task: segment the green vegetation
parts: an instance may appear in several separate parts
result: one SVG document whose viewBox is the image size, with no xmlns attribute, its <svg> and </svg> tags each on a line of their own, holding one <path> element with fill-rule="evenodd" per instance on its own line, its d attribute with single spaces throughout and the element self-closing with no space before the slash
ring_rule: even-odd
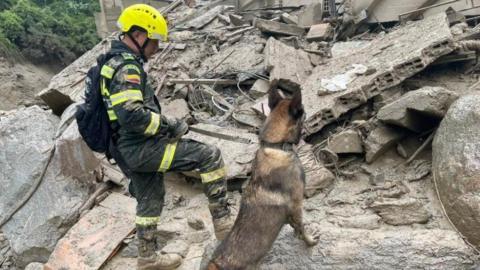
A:
<svg viewBox="0 0 480 270">
<path fill-rule="evenodd" d="M 15 49 L 21 52 L 26 58 L 36 61 L 56 63 L 60 62 L 62 65 L 66 65 L 91 48 L 100 41 L 96 34 L 94 15 L 99 9 L 99 5 L 98 0 L 0 0 L 0 52 Z"/>
</svg>

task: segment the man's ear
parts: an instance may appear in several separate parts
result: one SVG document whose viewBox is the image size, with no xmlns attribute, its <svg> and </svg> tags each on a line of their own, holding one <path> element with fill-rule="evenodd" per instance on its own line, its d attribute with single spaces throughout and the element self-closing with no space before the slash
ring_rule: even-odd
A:
<svg viewBox="0 0 480 270">
<path fill-rule="evenodd" d="M 302 103 L 302 98 L 301 91 L 298 90 L 293 93 L 293 96 L 291 101 L 289 105 L 289 111 L 291 115 L 295 118 L 298 118 L 302 116 L 304 112 L 303 106 Z"/>
<path fill-rule="evenodd" d="M 277 106 L 280 101 L 284 99 L 284 97 L 277 88 L 272 88 L 269 90 L 268 103 L 269 107 L 271 111 Z"/>
</svg>

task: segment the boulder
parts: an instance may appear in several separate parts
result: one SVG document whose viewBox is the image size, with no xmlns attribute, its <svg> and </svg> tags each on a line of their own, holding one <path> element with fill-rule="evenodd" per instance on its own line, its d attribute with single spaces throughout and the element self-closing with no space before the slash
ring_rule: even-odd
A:
<svg viewBox="0 0 480 270">
<path fill-rule="evenodd" d="M 480 248 L 480 203 L 480 143 L 478 139 L 480 135 L 480 109 L 478 105 L 480 101 L 480 95 L 468 95 L 460 98 L 452 105 L 441 123 L 433 142 L 433 162 L 432 171 L 437 185 L 440 198 L 450 219 L 460 232 L 475 246 Z"/>
<path fill-rule="evenodd" d="M 73 125 L 61 136 L 56 145 L 57 150 L 49 163 L 51 150 L 54 145 L 55 132 L 59 121 L 57 117 L 37 106 L 12 112 L 0 117 L 0 184 L 5 191 L 0 198 L 0 216 L 4 219 L 4 214 L 10 212 L 19 199 L 24 197 L 43 172 L 49 162 L 44 176 L 37 190 L 24 206 L 3 226 L 2 230 L 9 242 L 18 267 L 24 267 L 31 262 L 46 262 L 57 242 L 76 220 L 77 211 L 88 197 L 91 185 L 94 181 L 94 175 L 87 172 L 93 168 L 91 160 L 82 160 L 85 149 L 79 143 L 79 138 L 74 135 L 78 131 Z"/>
<path fill-rule="evenodd" d="M 377 118 L 386 123 L 403 127 L 415 132 L 422 132 L 430 129 L 436 126 L 446 113 L 449 107 L 458 97 L 456 93 L 441 87 L 426 87 L 413 91 L 407 93 L 397 100 L 381 108 L 377 114 Z"/>
</svg>

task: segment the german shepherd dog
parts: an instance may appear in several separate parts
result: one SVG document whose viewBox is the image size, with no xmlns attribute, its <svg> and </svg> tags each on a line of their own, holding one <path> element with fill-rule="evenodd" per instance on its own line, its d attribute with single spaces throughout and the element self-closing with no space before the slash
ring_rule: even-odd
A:
<svg viewBox="0 0 480 270">
<path fill-rule="evenodd" d="M 296 154 L 293 150 L 293 145 L 299 142 L 305 116 L 302 103 L 301 92 L 297 91 L 292 94 L 290 98 L 286 98 L 285 93 L 278 89 L 270 89 L 268 103 L 271 111 L 260 132 L 260 147 L 256 154 L 252 169 L 252 177 L 245 190 L 238 215 L 231 231 L 220 245 L 215 250 L 207 268 L 209 270 L 233 270 L 254 269 L 262 258 L 268 253 L 284 224 L 289 224 L 295 229 L 295 234 L 309 246 L 314 246 L 318 242 L 311 236 L 306 233 L 302 219 L 303 201 L 305 178 L 304 170 Z"/>
</svg>

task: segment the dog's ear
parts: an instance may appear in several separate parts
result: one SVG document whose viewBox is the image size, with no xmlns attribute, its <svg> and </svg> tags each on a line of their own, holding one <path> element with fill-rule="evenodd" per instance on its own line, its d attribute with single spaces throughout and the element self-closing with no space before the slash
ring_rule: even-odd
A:
<svg viewBox="0 0 480 270">
<path fill-rule="evenodd" d="M 273 111 L 273 110 L 283 98 L 278 89 L 276 87 L 274 88 L 270 88 L 269 93 L 268 100 L 268 104 L 271 111 Z"/>
<path fill-rule="evenodd" d="M 295 91 L 293 94 L 292 99 L 289 105 L 289 111 L 292 116 L 296 119 L 301 117 L 304 113 L 304 111 L 302 103 L 302 98 L 301 91 Z"/>
</svg>

